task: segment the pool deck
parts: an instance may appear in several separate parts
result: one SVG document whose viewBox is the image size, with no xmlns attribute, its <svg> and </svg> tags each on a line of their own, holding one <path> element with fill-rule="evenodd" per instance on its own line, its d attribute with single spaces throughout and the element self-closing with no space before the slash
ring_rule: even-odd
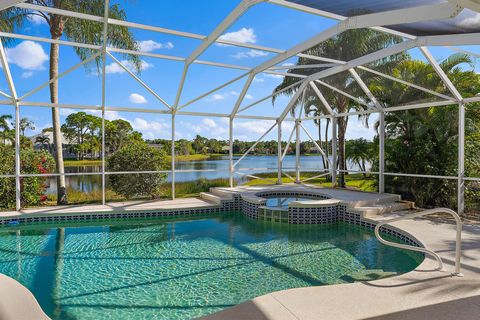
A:
<svg viewBox="0 0 480 320">
<path fill-rule="evenodd" d="M 98 204 L 86 205 L 78 205 L 56 206 L 23 209 L 19 211 L 8 211 L 0 212 L 0 218 L 10 218 L 31 217 L 51 215 L 69 215 L 87 213 L 95 213 L 99 214 L 103 213 L 137 211 L 164 210 L 213 207 L 219 204 L 200 198 L 178 198 L 174 200 L 150 200 L 138 201 L 112 202 L 105 205 Z M 252 186 L 244 186 L 232 188 L 215 188 L 229 193 L 233 192 L 237 193 L 250 194 L 267 190 L 307 190 L 316 192 L 355 206 L 367 203 L 372 203 L 388 201 L 393 201 L 400 199 L 398 195 L 372 193 L 349 190 L 315 187 L 291 184 L 284 184 L 282 185 Z"/>
<path fill-rule="evenodd" d="M 256 320 L 341 320 L 345 319 L 398 320 L 421 320 L 425 319 L 446 320 L 473 320 L 480 319 L 480 225 L 463 225 L 462 277 L 451 276 L 454 264 L 455 230 L 454 223 L 437 219 L 417 219 L 395 222 L 394 225 L 408 232 L 441 256 L 448 272 L 435 271 L 437 264 L 433 258 L 428 257 L 413 271 L 399 276 L 373 281 L 315 287 L 298 288 L 275 292 L 262 296 L 201 319 L 206 320 L 241 320 L 245 319 Z M 392 218 L 398 215 L 392 214 Z"/>
<path fill-rule="evenodd" d="M 447 320 L 471 320 L 480 319 L 480 225 L 466 224 L 463 229 L 462 277 L 450 276 L 453 270 L 455 241 L 455 226 L 451 221 L 434 218 L 399 221 L 393 225 L 409 233 L 426 246 L 439 254 L 442 258 L 449 272 L 436 271 L 436 261 L 428 256 L 413 272 L 385 279 L 345 284 L 291 289 L 268 294 L 202 318 L 206 320 L 257 320 L 295 320 L 389 319 L 419 320 L 424 319 Z M 166 201 L 141 201 L 119 202 L 103 205 L 61 206 L 0 213 L 0 218 L 6 218 L 45 215 L 63 215 L 83 213 L 100 213 L 210 207 L 219 204 L 199 198 L 185 198 Z M 30 293 L 22 286 L 16 282 L 11 282 L 0 275 L 0 296 L 9 298 L 0 300 L 0 319 L 9 319 L 8 314 L 17 314 L 16 319 L 48 319 L 34 299 L 28 303 L 18 297 Z M 337 189 L 317 188 L 318 192 L 354 205 L 359 205 L 396 200 L 399 196 L 384 194 L 368 193 Z M 274 186 L 236 187 L 235 192 L 255 193 L 274 188 L 306 188 L 301 186 L 284 185 Z M 402 213 L 394 213 L 369 219 L 375 220 L 394 217 Z M 232 189 L 226 188 L 222 191 L 228 192 Z"/>
</svg>

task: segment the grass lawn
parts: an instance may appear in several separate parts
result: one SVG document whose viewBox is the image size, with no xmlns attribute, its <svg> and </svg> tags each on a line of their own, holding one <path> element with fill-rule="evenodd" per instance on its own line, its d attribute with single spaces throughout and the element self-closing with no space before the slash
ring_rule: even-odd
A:
<svg viewBox="0 0 480 320">
<path fill-rule="evenodd" d="M 87 159 L 81 160 L 71 159 L 68 159 L 64 160 L 64 165 L 65 167 L 80 166 L 98 166 L 102 164 L 102 161 L 98 159 Z"/>
<path fill-rule="evenodd" d="M 375 177 L 368 175 L 365 177 L 361 174 L 350 174 L 345 176 L 347 188 L 350 188 L 356 190 L 375 192 L 376 190 L 375 181 Z M 332 183 L 324 178 L 326 177 L 319 177 L 305 182 L 306 184 L 317 185 L 327 187 L 332 187 Z M 257 179 L 253 179 L 246 183 L 246 185 L 260 185 L 271 184 L 267 181 Z M 314 172 L 305 172 L 301 174 L 300 179 L 303 180 L 317 175 L 320 173 Z M 276 173 L 269 173 L 267 174 L 257 174 L 258 177 L 272 179 L 276 181 L 277 175 Z M 294 182 L 287 177 L 283 175 L 282 180 L 283 183 L 291 183 Z M 288 173 L 293 177 L 295 173 Z"/>
</svg>

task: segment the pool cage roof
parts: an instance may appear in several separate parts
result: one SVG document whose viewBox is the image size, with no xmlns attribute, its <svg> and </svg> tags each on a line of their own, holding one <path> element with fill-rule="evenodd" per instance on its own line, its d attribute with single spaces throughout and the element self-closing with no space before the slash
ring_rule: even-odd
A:
<svg viewBox="0 0 480 320">
<path fill-rule="evenodd" d="M 424 176 L 459 180 L 459 212 L 463 211 L 463 206 L 464 170 L 464 148 L 465 104 L 480 101 L 480 95 L 463 98 L 444 72 L 427 47 L 444 46 L 476 57 L 480 55 L 457 47 L 480 44 L 480 25 L 478 17 L 480 10 L 480 0 L 451 0 L 447 1 L 431 0 L 337 0 L 241 0 L 237 5 L 210 34 L 204 35 L 139 23 L 108 18 L 110 0 L 105 0 L 104 16 L 97 16 L 40 5 L 37 1 L 4 0 L 0 4 L 0 10 L 15 7 L 103 23 L 102 43 L 92 44 L 74 42 L 0 31 L 0 37 L 35 41 L 91 49 L 96 53 L 22 96 L 17 95 L 3 46 L 0 42 L 0 60 L 11 92 L 0 92 L 4 99 L 0 104 L 16 106 L 16 150 L 19 157 L 19 106 L 100 110 L 104 118 L 105 111 L 123 111 L 168 114 L 172 116 L 172 142 L 175 142 L 175 115 L 223 117 L 229 119 L 230 153 L 230 182 L 235 171 L 235 167 L 255 145 L 234 164 L 232 159 L 233 133 L 233 119 L 251 119 L 274 120 L 275 122 L 257 142 L 261 140 L 277 126 L 278 140 L 282 140 L 281 125 L 282 121 L 296 121 L 295 130 L 303 129 L 319 150 L 323 152 L 305 128 L 301 124 L 301 120 L 330 118 L 336 131 L 336 118 L 353 115 L 380 113 L 379 141 L 380 152 L 379 185 L 379 192 L 384 192 L 384 129 L 384 112 L 449 105 L 459 105 L 459 177 Z M 337 21 L 334 25 L 318 31 L 316 35 L 288 49 L 281 49 L 223 39 L 221 37 L 243 14 L 259 3 L 268 3 Z M 98 57 L 102 58 L 102 102 L 100 106 L 75 105 L 24 101 L 30 96 L 57 80 Z M 107 31 L 110 25 L 121 26 L 199 40 L 200 44 L 187 56 L 175 56 L 110 47 L 107 37 Z M 308 49 L 346 31 L 367 28 L 400 37 L 404 41 L 348 61 L 305 54 Z M 177 61 L 184 65 L 173 104 L 162 98 L 162 93 L 154 90 L 120 61 L 112 53 L 128 54 Z M 157 109 L 145 109 L 108 106 L 105 102 L 105 62 L 108 56 L 162 103 L 165 108 Z M 438 92 L 369 68 L 368 64 L 376 61 L 417 47 L 437 73 L 447 94 Z M 266 116 L 241 114 L 246 110 L 273 97 L 269 95 L 242 107 L 248 89 L 254 84 L 255 75 L 265 73 L 298 79 L 296 83 L 297 89 L 279 116 Z M 373 73 L 390 81 L 398 82 L 406 86 L 429 93 L 439 99 L 433 102 L 421 102 L 398 106 L 385 106 L 377 100 L 362 79 L 358 71 Z M 182 93 L 189 89 L 185 84 L 190 67 L 195 64 L 245 71 L 241 75 L 180 105 Z M 199 60 L 200 56 L 215 43 L 263 51 L 274 54 L 271 58 L 253 67 L 248 67 L 213 61 Z M 187 111 L 190 105 L 241 79 L 246 81 L 229 113 L 213 113 Z M 313 117 L 299 115 L 295 120 L 291 112 L 307 88 L 313 90 L 323 105 L 323 114 Z M 343 72 L 349 73 L 369 100 L 362 100 L 352 96 L 340 88 L 336 88 L 321 80 Z M 331 106 L 322 93 L 324 86 L 365 106 L 364 110 L 339 113 Z M 283 62 L 296 56 L 318 61 L 315 71 L 310 74 L 294 72 L 307 66 L 281 66 Z M 17 211 L 19 207 L 19 179 L 21 175 L 18 162 L 16 168 L 17 190 Z M 279 143 L 278 170 L 281 183 L 282 147 Z M 175 169 L 172 169 L 172 193 L 174 198 L 174 179 Z M 337 171 L 332 169 L 331 174 L 334 182 Z M 465 20 L 472 17 L 473 23 L 465 24 Z M 172 168 L 175 168 L 175 158 L 172 157 Z M 174 155 L 175 143 L 172 144 L 172 155 Z M 300 182 L 298 176 L 293 180 Z M 105 204 L 105 195 L 101 201 Z"/>
</svg>

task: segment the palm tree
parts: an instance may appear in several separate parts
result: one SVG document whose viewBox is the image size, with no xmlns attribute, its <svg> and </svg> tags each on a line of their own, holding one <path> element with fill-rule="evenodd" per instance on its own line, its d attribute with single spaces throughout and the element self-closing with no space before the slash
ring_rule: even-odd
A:
<svg viewBox="0 0 480 320">
<path fill-rule="evenodd" d="M 56 14 L 48 14 L 38 11 L 15 8 L 11 8 L 0 12 L 0 29 L 7 32 L 13 32 L 22 28 L 25 22 L 32 16 L 39 16 L 47 22 L 50 28 L 50 32 L 52 40 L 58 40 L 63 37 L 70 41 L 98 45 L 102 45 L 103 24 L 97 22 L 68 17 Z M 99 16 L 104 16 L 104 0 L 31 0 L 30 2 L 35 4 Z M 131 32 L 125 27 L 114 25 L 108 25 L 108 41 L 110 45 L 119 48 L 131 50 L 137 50 L 138 46 Z M 57 173 L 64 173 L 62 140 L 59 109 L 52 107 L 53 140 Z M 58 76 L 59 54 L 59 44 L 53 42 L 50 47 L 49 78 L 53 79 Z M 67 204 L 65 176 L 61 175 L 57 177 L 57 204 Z M 117 4 L 109 6 L 109 18 L 121 20 L 126 20 L 126 12 Z M 77 47 L 73 47 L 74 52 L 83 60 L 97 52 L 93 49 Z M 58 79 L 50 83 L 50 98 L 52 104 L 58 104 Z M 135 67 L 136 71 L 140 71 L 141 61 L 137 55 L 124 55 Z M 98 72 L 101 66 L 101 58 L 97 57 L 95 61 Z M 12 40 L 7 40 L 6 45 L 12 44 Z"/>
<path fill-rule="evenodd" d="M 369 29 L 359 29 L 344 32 L 305 51 L 306 54 L 346 61 L 383 49 L 389 46 L 402 41 L 401 38 Z M 321 80 L 348 93 L 359 98 L 365 95 L 352 77 L 348 72 L 344 72 Z M 355 102 L 350 100 L 346 97 L 331 90 L 322 88 L 322 93 L 334 109 L 339 113 L 343 113 L 348 111 L 352 108 L 356 109 L 360 108 Z M 299 100 L 294 107 L 303 106 L 307 115 L 318 115 L 326 113 L 322 104 L 313 90 L 308 85 L 305 94 L 305 105 Z M 338 165 L 340 170 L 346 170 L 345 145 L 345 135 L 348 121 L 348 117 L 338 117 Z M 378 70 L 385 72 L 390 71 L 399 61 L 403 61 L 409 55 L 402 53 L 379 60 L 371 64 Z M 321 71 L 323 68 L 313 67 L 315 68 L 297 69 L 288 70 L 288 72 L 305 75 L 309 75 Z M 275 93 L 299 80 L 288 76 L 283 79 L 281 84 L 274 89 Z M 297 65 L 319 64 L 317 60 L 302 57 L 297 60 Z M 345 179 L 344 172 L 340 172 L 338 176 L 338 186 L 345 187 Z M 295 93 L 299 86 L 299 84 L 281 93 L 285 95 L 290 96 Z M 371 81 L 365 77 L 363 81 L 370 85 Z M 273 104 L 277 95 L 271 100 Z M 319 125 L 318 120 L 315 124 Z"/>
<path fill-rule="evenodd" d="M 457 142 L 458 137 L 457 106 L 442 106 L 387 113 L 385 117 L 386 151 L 386 170 L 390 172 L 405 172 L 415 174 L 424 174 L 449 176 L 457 174 L 457 148 L 453 147 Z M 440 179 L 425 179 L 413 177 L 405 177 L 390 180 L 389 185 L 391 192 L 402 194 L 405 198 L 412 197 L 419 206 L 452 206 L 455 201 L 451 196 L 455 186 Z M 439 63 L 444 71 L 463 97 L 474 96 L 480 90 L 480 76 L 474 72 L 474 62 L 469 56 L 462 54 L 454 54 Z M 394 75 L 404 80 L 441 93 L 448 94 L 447 89 L 436 72 L 430 64 L 417 60 L 400 62 L 393 71 Z M 372 88 L 372 92 L 382 100 L 386 106 L 403 105 L 431 101 L 433 96 L 422 91 L 414 90 L 402 84 L 393 83 Z M 466 113 L 466 135 L 475 133 L 476 129 L 470 126 L 472 114 Z M 472 70 L 465 70 L 464 65 L 470 65 Z M 374 125 L 378 128 L 378 122 Z"/>
<path fill-rule="evenodd" d="M 0 129 L 2 129 L 3 141 L 4 145 L 6 145 L 7 135 L 10 128 L 9 124 L 7 120 L 11 120 L 13 116 L 9 115 L 1 115 L 0 118 Z"/>
<path fill-rule="evenodd" d="M 50 138 L 48 136 L 42 135 L 36 137 L 35 142 L 36 144 L 40 144 L 41 148 L 47 150 L 50 143 Z"/>
<path fill-rule="evenodd" d="M 373 153 L 372 143 L 363 138 L 351 140 L 346 141 L 346 158 L 356 164 L 362 172 L 364 177 L 366 177 L 366 166 L 367 162 L 371 161 Z"/>
</svg>

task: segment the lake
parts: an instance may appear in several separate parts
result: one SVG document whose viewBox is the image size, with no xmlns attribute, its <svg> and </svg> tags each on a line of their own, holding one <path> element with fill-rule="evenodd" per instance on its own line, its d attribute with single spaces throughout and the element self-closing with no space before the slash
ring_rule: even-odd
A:
<svg viewBox="0 0 480 320">
<path fill-rule="evenodd" d="M 175 177 L 176 182 L 194 181 L 203 178 L 210 179 L 229 178 L 229 160 L 227 155 L 208 160 L 176 162 L 176 170 L 214 170 L 216 171 L 198 172 L 176 172 Z M 83 192 L 88 192 L 101 190 L 101 166 L 70 166 L 65 168 L 66 173 L 97 173 L 100 175 L 66 176 L 66 182 L 67 186 Z M 264 172 L 276 172 L 277 162 L 277 155 L 269 156 L 247 156 L 239 163 L 236 169 L 240 169 L 243 174 L 256 174 Z M 304 171 L 313 171 L 323 169 L 323 165 L 319 156 L 300 156 L 301 169 Z M 284 157 L 283 166 L 284 170 L 294 171 L 295 165 L 295 155 L 288 155 Z M 46 180 L 49 187 L 47 192 L 52 193 L 56 192 L 56 177 L 51 177 Z M 234 178 L 240 182 L 246 179 L 242 176 L 235 173 Z M 239 159 L 239 156 L 234 156 L 234 162 Z M 244 170 L 254 168 L 263 170 Z M 171 181 L 170 174 L 167 181 Z"/>
</svg>

